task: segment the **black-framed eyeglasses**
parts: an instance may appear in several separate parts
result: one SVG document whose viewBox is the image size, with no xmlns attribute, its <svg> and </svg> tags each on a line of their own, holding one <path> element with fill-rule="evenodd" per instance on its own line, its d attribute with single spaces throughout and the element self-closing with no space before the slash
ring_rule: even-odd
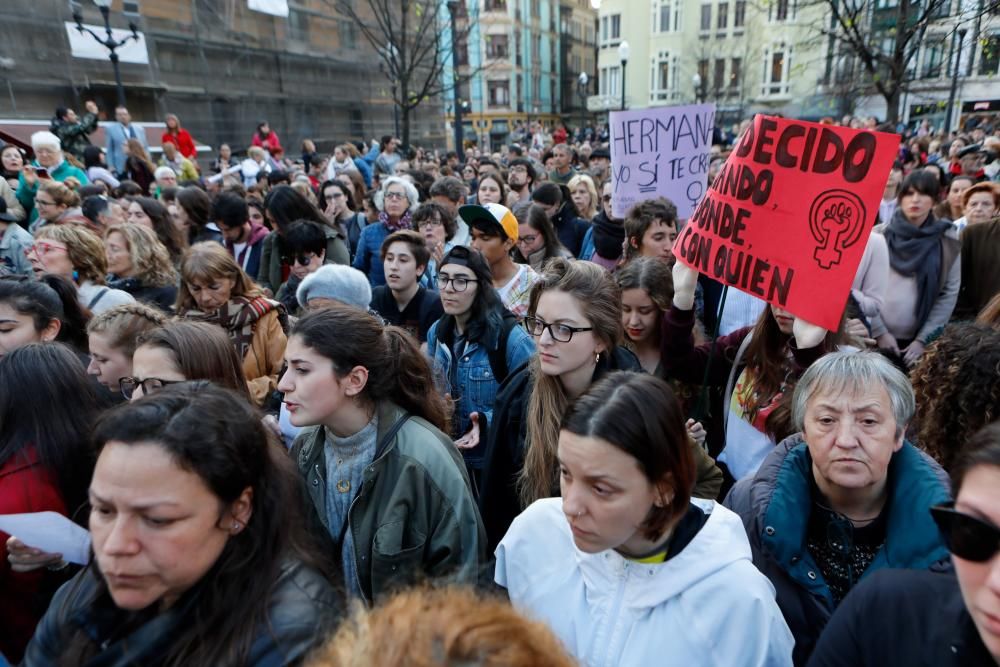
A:
<svg viewBox="0 0 1000 667">
<path fill-rule="evenodd" d="M 171 384 L 177 384 L 185 381 L 181 380 L 165 380 L 153 377 L 143 379 L 127 376 L 119 379 L 119 387 L 121 392 L 125 398 L 131 400 L 137 387 L 141 387 L 143 391 L 143 395 L 148 395 Z"/>
<path fill-rule="evenodd" d="M 420 221 L 417 226 L 421 230 L 426 229 L 437 228 L 435 227 L 443 226 L 443 222 L 439 218 L 435 217 Z"/>
<path fill-rule="evenodd" d="M 571 342 L 574 333 L 592 331 L 594 327 L 575 327 L 561 323 L 547 323 L 537 317 L 529 316 L 524 319 L 524 326 L 528 333 L 534 337 L 540 337 L 547 328 L 551 337 L 557 342 Z"/>
<path fill-rule="evenodd" d="M 457 292 L 464 292 L 470 283 L 478 283 L 477 279 L 465 277 L 466 276 L 452 276 L 446 273 L 438 273 L 438 284 L 440 289 L 443 289 L 447 287 L 450 282 L 453 290 Z"/>
<path fill-rule="evenodd" d="M 953 502 L 931 507 L 930 512 L 941 533 L 947 547 L 952 554 L 962 559 L 980 563 L 991 560 L 1000 550 L 1000 528 L 980 518 L 955 510 Z"/>
</svg>

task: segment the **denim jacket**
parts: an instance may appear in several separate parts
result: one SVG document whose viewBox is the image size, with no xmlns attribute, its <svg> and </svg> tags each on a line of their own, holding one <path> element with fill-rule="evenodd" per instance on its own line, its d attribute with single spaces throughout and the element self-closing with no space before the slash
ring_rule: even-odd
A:
<svg viewBox="0 0 1000 667">
<path fill-rule="evenodd" d="M 480 445 L 472 449 L 463 451 L 467 463 L 475 469 L 481 468 L 484 446 L 492 417 L 494 404 L 499 387 L 490 365 L 489 351 L 497 349 L 502 328 L 502 316 L 498 310 L 489 315 L 490 324 L 482 341 L 467 341 L 463 354 L 456 359 L 453 355 L 451 343 L 454 339 L 454 319 L 446 317 L 438 320 L 427 333 L 427 352 L 442 392 L 449 393 L 455 402 L 454 435 L 459 437 L 468 431 L 471 423 L 470 413 L 479 413 Z M 514 326 L 508 335 L 506 347 L 506 363 L 509 376 L 531 358 L 535 350 L 534 341 L 522 327 Z"/>
</svg>

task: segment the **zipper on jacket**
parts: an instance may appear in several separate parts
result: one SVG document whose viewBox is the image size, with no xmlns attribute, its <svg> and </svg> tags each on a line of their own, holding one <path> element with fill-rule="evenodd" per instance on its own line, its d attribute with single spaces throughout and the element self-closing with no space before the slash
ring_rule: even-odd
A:
<svg viewBox="0 0 1000 667">
<path fill-rule="evenodd" d="M 609 657 L 612 647 L 617 643 L 618 625 L 621 619 L 619 618 L 626 585 L 629 574 L 629 563 L 625 561 L 622 565 L 622 571 L 619 577 L 618 589 L 615 596 L 612 614 L 608 618 L 608 622 L 610 626 L 610 632 L 604 647 L 604 652 L 597 664 L 604 665 L 609 664 Z"/>
</svg>

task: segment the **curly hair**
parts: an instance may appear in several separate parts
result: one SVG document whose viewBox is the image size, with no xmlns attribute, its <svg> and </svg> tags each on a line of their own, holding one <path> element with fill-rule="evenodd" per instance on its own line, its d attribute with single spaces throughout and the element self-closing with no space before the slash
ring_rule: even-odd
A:
<svg viewBox="0 0 1000 667">
<path fill-rule="evenodd" d="M 153 231 L 142 225 L 131 223 L 112 225 L 106 230 L 105 239 L 109 239 L 112 233 L 118 233 L 124 241 L 129 254 L 134 276 L 144 285 L 155 287 L 175 285 L 179 279 L 167 249 L 159 240 Z"/>
<path fill-rule="evenodd" d="M 386 667 L 445 665 L 476 665 L 481 667 L 571 667 L 576 664 L 546 624 L 524 617 L 505 600 L 483 596 L 470 589 L 451 587 L 442 589 L 413 589 L 401 592 L 370 611 L 359 604 L 333 637 L 312 655 L 307 667 L 348 667 L 377 664 Z"/>
<path fill-rule="evenodd" d="M 918 408 L 910 431 L 918 445 L 937 460 L 946 470 L 951 468 L 964 444 L 981 428 L 1000 417 L 1000 330 L 980 323 L 960 323 L 947 326 L 940 338 L 929 346 L 918 365 L 911 371 L 911 379 Z"/>
<path fill-rule="evenodd" d="M 50 239 L 64 244 L 67 248 L 67 255 L 78 276 L 78 282 L 90 281 L 97 285 L 102 285 L 106 283 L 107 263 L 103 242 L 97 235 L 82 225 L 74 224 L 63 224 L 61 225 L 46 225 L 38 229 L 35 234 L 35 239 Z"/>
</svg>

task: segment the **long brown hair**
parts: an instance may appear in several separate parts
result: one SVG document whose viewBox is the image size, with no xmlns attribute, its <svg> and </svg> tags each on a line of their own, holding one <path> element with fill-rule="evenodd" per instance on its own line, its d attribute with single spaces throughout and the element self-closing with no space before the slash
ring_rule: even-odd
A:
<svg viewBox="0 0 1000 667">
<path fill-rule="evenodd" d="M 570 402 L 560 378 L 543 374 L 536 354 L 531 363 L 532 389 L 528 404 L 524 465 L 519 476 L 518 486 L 521 502 L 525 507 L 538 499 L 550 497 L 557 486 L 556 451 L 561 420 Z M 541 296 L 545 291 L 562 291 L 575 298 L 593 330 L 592 334 L 605 345 L 605 354 L 611 354 L 622 339 L 621 304 L 620 290 L 607 272 L 594 263 L 555 258 L 550 260 L 540 280 L 532 287 L 529 303 L 529 315 L 534 316 Z"/>
<path fill-rule="evenodd" d="M 176 307 L 177 314 L 181 315 L 190 310 L 197 308 L 197 304 L 188 287 L 190 281 L 197 280 L 207 283 L 222 279 L 230 279 L 234 281 L 231 297 L 243 296 L 251 299 L 263 295 L 262 291 L 242 269 L 223 246 L 213 241 L 204 241 L 193 245 L 185 252 L 180 265 L 181 280 Z"/>
<path fill-rule="evenodd" d="M 368 378 L 362 395 L 374 403 L 384 400 L 391 400 L 412 415 L 423 418 L 445 433 L 450 432 L 448 412 L 444 400 L 436 390 L 429 364 L 412 337 L 400 327 L 382 325 L 374 316 L 356 307 L 337 304 L 310 313 L 301 318 L 292 330 L 291 335 L 300 337 L 305 345 L 331 361 L 335 372 L 342 376 L 348 374 L 356 365 L 368 369 Z"/>
<path fill-rule="evenodd" d="M 777 442 L 797 431 L 792 422 L 792 393 L 799 376 L 794 375 L 788 346 L 793 340 L 791 335 L 782 333 L 770 307 L 766 306 L 749 334 L 752 338 L 743 357 L 748 375 L 753 378 L 752 387 L 754 394 L 760 397 L 760 401 L 748 409 L 746 419 L 752 422 L 760 410 L 767 406 L 784 386 L 784 397 L 765 420 L 765 432 Z M 846 316 L 842 316 L 840 325 L 836 331 L 827 333 L 821 344 L 824 354 L 837 350 L 838 346 L 850 344 L 852 340 L 845 330 Z"/>
</svg>

